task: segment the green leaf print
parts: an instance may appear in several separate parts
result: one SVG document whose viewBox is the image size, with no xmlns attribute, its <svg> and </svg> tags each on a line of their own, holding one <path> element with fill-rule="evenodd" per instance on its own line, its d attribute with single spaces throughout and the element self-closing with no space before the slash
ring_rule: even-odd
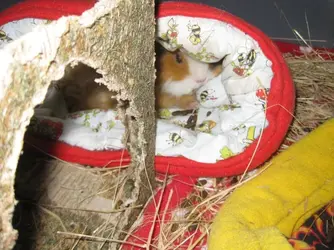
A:
<svg viewBox="0 0 334 250">
<path fill-rule="evenodd" d="M 108 126 L 107 127 L 108 130 L 110 131 L 116 124 L 116 122 L 112 120 L 108 120 L 110 121 L 107 121 Z"/>
</svg>

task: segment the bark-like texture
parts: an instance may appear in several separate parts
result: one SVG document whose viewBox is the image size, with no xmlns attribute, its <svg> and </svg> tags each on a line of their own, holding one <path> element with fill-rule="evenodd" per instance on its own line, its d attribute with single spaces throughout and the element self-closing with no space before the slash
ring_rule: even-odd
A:
<svg viewBox="0 0 334 250">
<path fill-rule="evenodd" d="M 114 90 L 119 92 L 118 98 L 128 103 L 121 113 L 127 129 L 127 146 L 132 156 L 132 163 L 129 169 L 128 180 L 124 185 L 124 192 L 120 193 L 119 198 L 121 206 L 145 203 L 151 194 L 149 183 L 154 181 L 154 173 L 153 169 L 155 137 L 154 98 L 154 4 L 153 0 L 139 0 L 135 1 L 123 0 L 101 0 L 91 10 L 87 11 L 80 17 L 72 17 L 62 18 L 46 27 L 41 27 L 9 45 L 0 54 L 2 61 L 0 67 L 0 198 L 0 249 L 10 249 L 15 242 L 16 234 L 11 225 L 11 219 L 15 201 L 13 187 L 16 167 L 22 146 L 23 135 L 33 113 L 33 107 L 42 102 L 51 80 L 59 79 L 63 74 L 65 66 L 72 61 L 80 61 L 98 70 L 103 76 L 104 83 Z M 121 217 L 119 227 L 123 229 L 129 228 L 136 218 L 140 211 L 128 209 Z"/>
</svg>

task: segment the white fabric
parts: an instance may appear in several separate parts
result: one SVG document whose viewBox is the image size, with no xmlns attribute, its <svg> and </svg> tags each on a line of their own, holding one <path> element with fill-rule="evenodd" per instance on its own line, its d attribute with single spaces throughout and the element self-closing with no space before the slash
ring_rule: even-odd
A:
<svg viewBox="0 0 334 250">
<path fill-rule="evenodd" d="M 186 129 L 181 126 L 188 123 L 193 114 L 178 116 L 173 115 L 174 110 L 160 110 L 161 116 L 165 119 L 159 119 L 157 125 L 156 154 L 166 156 L 183 156 L 198 162 L 211 163 L 233 156 L 241 152 L 260 135 L 262 129 L 269 125 L 265 117 L 266 98 L 269 92 L 273 72 L 271 68 L 271 63 L 264 55 L 257 42 L 244 33 L 228 24 L 216 20 L 178 16 L 160 18 L 158 24 L 158 36 L 163 40 L 162 45 L 171 50 L 180 47 L 187 53 L 197 59 L 208 62 L 216 62 L 225 56 L 223 73 L 209 82 L 197 91 L 197 97 L 201 105 L 197 113 L 197 120 L 195 130 Z M 118 119 L 115 111 L 90 110 L 73 114 L 66 114 L 64 102 L 57 90 L 51 88 L 45 104 L 36 109 L 35 120 L 31 125 L 30 130 L 88 150 L 118 150 L 124 147 L 121 141 L 124 131 L 124 126 Z M 0 40 L 0 48 L 12 40 L 31 30 L 36 23 L 46 23 L 46 20 L 25 19 L 4 25 L 0 28 L 8 36 Z M 44 120 L 49 120 L 50 130 L 43 130 L 40 126 L 46 126 Z M 51 128 L 57 127 L 58 136 L 54 137 L 54 132 Z"/>
</svg>

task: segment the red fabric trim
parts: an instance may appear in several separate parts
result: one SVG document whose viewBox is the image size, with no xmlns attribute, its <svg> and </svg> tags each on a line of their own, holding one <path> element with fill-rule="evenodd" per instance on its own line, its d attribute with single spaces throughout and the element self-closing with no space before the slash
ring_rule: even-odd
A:
<svg viewBox="0 0 334 250">
<path fill-rule="evenodd" d="M 121 250 L 122 249 L 126 250 L 135 249 L 140 249 L 131 245 L 131 243 L 143 244 L 148 242 L 149 233 L 152 227 L 154 228 L 152 239 L 156 239 L 160 233 L 160 226 L 165 223 L 170 221 L 172 216 L 172 211 L 179 205 L 182 200 L 188 196 L 193 189 L 196 180 L 186 176 L 174 176 L 169 183 L 164 189 L 160 189 L 154 197 L 149 203 L 145 209 L 143 215 L 142 223 L 131 235 L 122 246 Z M 161 202 L 156 220 L 154 220 L 154 216 L 157 211 L 157 207 L 161 198 Z M 163 222 L 162 220 L 163 216 L 165 216 Z M 171 194 L 171 199 L 168 198 Z"/>
<path fill-rule="evenodd" d="M 302 55 L 302 53 L 300 49 L 300 45 L 288 43 L 280 41 L 275 41 L 276 46 L 278 47 L 282 54 L 283 53 L 290 53 L 294 55 Z M 334 60 L 334 56 L 333 55 L 329 55 L 329 53 L 334 53 L 334 48 L 313 48 L 316 52 L 320 54 L 325 60 Z"/>
<path fill-rule="evenodd" d="M 5 10 L 0 13 L 0 25 L 3 25 L 9 22 L 18 20 L 26 18 L 38 18 L 51 20 L 55 20 L 63 16 L 74 15 L 81 15 L 84 11 L 93 7 L 96 1 L 94 0 L 45 0 L 26 0 L 11 7 Z"/>
<path fill-rule="evenodd" d="M 129 154 L 126 150 L 120 151 L 95 151 L 87 150 L 83 148 L 75 146 L 72 146 L 66 143 L 59 141 L 53 141 L 34 137 L 26 133 L 24 140 L 26 142 L 25 149 L 34 150 L 38 150 L 46 153 L 60 159 L 68 162 L 77 163 L 83 165 L 93 166 L 98 167 L 103 167 L 126 166 L 131 162 Z"/>
<path fill-rule="evenodd" d="M 261 164 L 269 158 L 279 147 L 285 136 L 291 121 L 295 103 L 295 92 L 293 83 L 286 64 L 280 52 L 273 42 L 264 34 L 258 29 L 247 23 L 241 19 L 221 10 L 206 5 L 181 2 L 168 2 L 159 5 L 157 17 L 162 17 L 173 15 L 194 16 L 198 17 L 215 19 L 229 23 L 250 35 L 258 42 L 264 53 L 273 63 L 274 76 L 268 100 L 268 105 L 269 109 L 267 115 L 270 125 L 264 132 L 260 143 L 254 158 L 248 169 L 253 169 Z M 250 161 L 256 147 L 257 141 L 256 141 L 242 153 L 229 159 L 213 164 L 206 164 L 200 163 L 181 157 L 156 157 L 156 170 L 159 172 L 166 172 L 168 167 L 168 172 L 173 174 L 177 173 L 192 176 L 225 176 L 241 174 L 245 169 Z M 58 142 L 49 142 L 27 137 L 28 142 L 36 145 L 48 153 L 66 161 L 75 162 L 86 165 L 90 165 L 100 167 L 108 165 L 110 167 L 129 163 L 128 159 L 129 157 L 128 153 L 125 154 L 121 151 L 114 152 L 106 151 L 90 151 L 76 147 L 72 147 L 64 143 Z M 14 7 L 0 14 L 0 23 L 4 21 L 21 19 L 25 17 L 48 18 L 46 19 L 58 18 L 62 14 L 79 14 L 86 9 L 93 5 L 93 1 L 73 1 L 69 4 L 66 0 L 51 1 L 41 0 L 29 0 Z M 277 105 L 281 105 L 286 108 L 284 109 Z M 4 13 L 8 16 L 5 19 Z M 123 155 L 123 161 L 120 159 Z"/>
</svg>

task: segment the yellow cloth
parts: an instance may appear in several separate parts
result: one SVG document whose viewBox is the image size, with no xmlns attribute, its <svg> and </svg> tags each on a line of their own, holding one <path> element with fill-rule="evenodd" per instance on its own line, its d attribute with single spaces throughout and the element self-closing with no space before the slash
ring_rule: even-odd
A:
<svg viewBox="0 0 334 250">
<path fill-rule="evenodd" d="M 267 170 L 235 191 L 227 200 L 217 215 L 213 223 L 208 243 L 209 250 L 278 250 L 293 249 L 284 236 L 289 237 L 294 230 L 298 229 L 305 220 L 324 205 L 334 198 L 334 118 L 319 127 L 307 136 L 273 159 L 272 164 Z"/>
</svg>

